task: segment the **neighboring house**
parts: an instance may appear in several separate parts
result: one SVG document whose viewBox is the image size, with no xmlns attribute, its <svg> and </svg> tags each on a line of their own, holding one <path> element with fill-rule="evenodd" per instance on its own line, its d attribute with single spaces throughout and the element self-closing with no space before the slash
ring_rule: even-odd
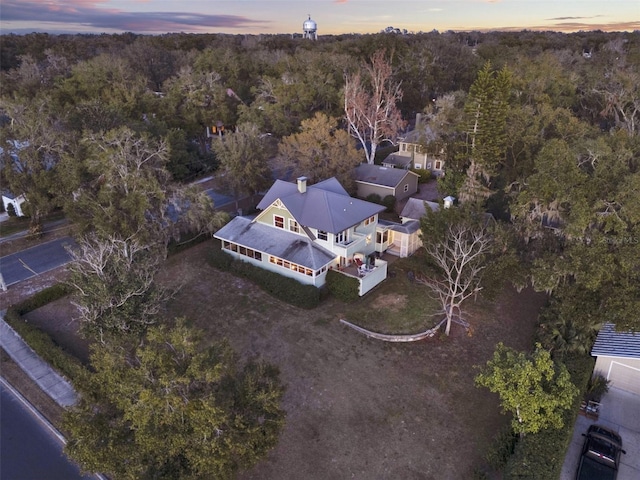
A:
<svg viewBox="0 0 640 480">
<path fill-rule="evenodd" d="M 397 168 L 390 168 L 382 166 L 369 164 L 361 164 L 355 170 L 355 180 L 357 187 L 357 195 L 362 198 L 365 198 L 372 194 L 378 194 L 383 200 L 387 195 L 392 195 L 399 201 L 411 196 L 417 192 L 418 187 L 419 175 L 411 171 Z"/>
<path fill-rule="evenodd" d="M 640 395 L 640 332 L 617 332 L 613 324 L 604 324 L 598 334 L 590 355 L 596 357 L 594 372 L 603 376 L 610 381 L 611 386 Z"/>
<path fill-rule="evenodd" d="M 381 164 L 390 168 L 411 168 L 419 170 L 425 169 L 430 171 L 435 176 L 444 176 L 445 156 L 444 146 L 439 143 L 436 133 L 432 129 L 422 121 L 419 113 L 416 118 L 416 127 L 399 140 L 399 149 L 396 153 L 390 154 Z"/>
<path fill-rule="evenodd" d="M 301 177 L 294 183 L 277 180 L 256 207 L 262 211 L 254 218 L 236 217 L 213 235 L 221 241 L 223 250 L 237 258 L 260 267 L 317 287 L 325 284 L 328 269 L 334 269 L 359 279 L 360 285 L 359 294 L 363 295 L 385 279 L 387 275 L 387 262 L 375 257 L 375 239 L 378 215 L 386 207 L 350 197 L 337 179 L 333 178 L 308 186 L 306 177 Z"/>
<path fill-rule="evenodd" d="M 2 195 L 2 200 L 4 207 L 4 211 L 8 212 L 9 205 L 13 205 L 16 216 L 21 217 L 26 216 L 22 208 L 23 205 L 26 201 L 24 194 L 16 196 L 8 192 L 3 192 Z"/>
<path fill-rule="evenodd" d="M 381 252 L 385 251 L 390 254 L 398 256 L 402 258 L 410 256 L 422 246 L 422 241 L 420 237 L 420 220 L 426 213 L 426 207 L 436 212 L 440 208 L 439 204 L 414 198 L 409 198 L 405 206 L 400 214 L 401 222 L 400 224 L 394 222 L 380 221 L 377 234 L 376 249 Z"/>
</svg>

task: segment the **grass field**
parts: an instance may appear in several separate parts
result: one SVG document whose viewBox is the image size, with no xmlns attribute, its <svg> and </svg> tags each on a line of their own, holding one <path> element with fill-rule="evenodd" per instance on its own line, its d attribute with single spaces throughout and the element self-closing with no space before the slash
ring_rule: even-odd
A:
<svg viewBox="0 0 640 480">
<path fill-rule="evenodd" d="M 454 324 L 451 337 L 439 336 L 409 344 L 391 344 L 369 339 L 339 323 L 341 317 L 376 331 L 413 333 L 427 329 L 438 320 L 430 315 L 436 307 L 423 288 L 410 281 L 413 260 L 396 260 L 389 265 L 390 277 L 378 288 L 352 305 L 330 299 L 314 310 L 302 310 L 273 299 L 246 280 L 212 269 L 205 260 L 213 242 L 205 242 L 170 258 L 160 281 L 180 289 L 163 314 L 169 319 L 184 315 L 213 339 L 227 338 L 242 359 L 259 356 L 279 367 L 286 392 L 283 400 L 288 419 L 278 445 L 259 465 L 240 475 L 241 480 L 332 479 L 473 479 L 475 469 L 483 466 L 482 457 L 495 434 L 508 422 L 500 415 L 496 396 L 474 386 L 475 366 L 487 362 L 499 340 L 517 349 L 531 348 L 538 312 L 545 298 L 527 289 L 519 294 L 509 288 L 494 302 L 470 304 L 472 334 Z M 63 299 L 29 314 L 30 320 L 56 336 L 56 341 L 74 351 L 74 324 L 68 300 Z M 78 340 L 77 352 L 87 348 Z"/>
</svg>

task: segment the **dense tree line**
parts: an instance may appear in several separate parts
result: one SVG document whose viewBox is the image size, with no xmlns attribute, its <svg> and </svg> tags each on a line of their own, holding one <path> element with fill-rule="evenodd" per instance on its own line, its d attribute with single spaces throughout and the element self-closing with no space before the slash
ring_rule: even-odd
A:
<svg viewBox="0 0 640 480">
<path fill-rule="evenodd" d="M 237 35 L 48 35 L 1 35 L 3 179 L 11 189 L 28 192 L 30 213 L 36 232 L 41 217 L 53 208 L 64 207 L 71 217 L 82 218 L 78 196 L 97 195 L 102 174 L 94 143 L 97 138 L 121 128 L 163 145 L 168 181 L 183 181 L 220 167 L 230 173 L 230 191 L 249 194 L 263 187 L 265 154 L 243 166 L 232 160 L 241 147 L 267 154 L 298 173 L 307 168 L 309 178 L 337 175 L 348 183 L 347 167 L 355 161 L 353 150 L 344 145 L 345 162 L 336 159 L 335 147 L 345 142 L 341 130 L 353 132 L 344 103 L 356 78 L 362 86 L 383 70 L 399 111 L 387 133 L 362 142 L 365 149 L 395 137 L 418 111 L 426 118 L 447 153 L 447 171 L 440 190 L 483 208 L 512 225 L 522 266 L 531 284 L 565 300 L 553 305 L 561 319 L 579 292 L 589 292 L 591 326 L 607 321 L 630 326 L 638 303 L 638 159 L 640 123 L 640 34 L 584 32 L 574 34 L 523 32 L 463 32 L 326 36 L 313 43 L 284 35 L 257 36 Z M 208 138 L 207 127 L 223 124 L 229 137 L 244 124 L 234 142 Z M 251 141 L 245 132 L 253 132 L 261 138 Z M 20 151 L 19 167 L 12 159 Z"/>
</svg>

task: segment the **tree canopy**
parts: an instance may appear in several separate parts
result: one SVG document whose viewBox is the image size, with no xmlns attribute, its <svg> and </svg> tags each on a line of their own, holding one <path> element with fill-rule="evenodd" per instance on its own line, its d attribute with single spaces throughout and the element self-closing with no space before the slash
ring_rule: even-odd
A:
<svg viewBox="0 0 640 480">
<path fill-rule="evenodd" d="M 563 413 L 573 406 L 573 401 L 579 390 L 571 382 L 569 373 L 564 365 L 555 365 L 550 354 L 538 344 L 532 355 L 516 351 L 499 342 L 493 356 L 475 379 L 477 384 L 499 394 L 504 412 L 513 414 L 512 425 L 513 431 L 523 435 L 527 433 L 536 433 L 545 428 L 561 428 L 563 424 Z"/>
<path fill-rule="evenodd" d="M 81 398 L 79 404 L 65 413 L 64 425 L 69 437 L 65 451 L 87 471 L 104 472 L 117 478 L 145 479 L 160 478 L 190 479 L 195 478 L 230 478 L 241 469 L 252 466 L 275 445 L 284 421 L 284 413 L 280 406 L 283 390 L 278 380 L 276 368 L 257 361 L 250 361 L 241 366 L 226 342 L 206 344 L 201 332 L 189 327 L 184 320 L 178 320 L 174 327 L 160 326 L 152 328 L 132 352 L 111 344 L 95 346 L 91 358 L 93 371 L 79 387 Z"/>
</svg>

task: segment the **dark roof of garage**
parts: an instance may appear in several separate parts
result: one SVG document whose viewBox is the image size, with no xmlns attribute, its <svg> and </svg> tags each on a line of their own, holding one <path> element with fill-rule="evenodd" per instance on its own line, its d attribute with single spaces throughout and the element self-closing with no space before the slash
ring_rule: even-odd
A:
<svg viewBox="0 0 640 480">
<path fill-rule="evenodd" d="M 617 332 L 613 324 L 609 323 L 604 325 L 598 334 L 591 352 L 591 356 L 625 357 L 628 358 L 640 358 L 640 332 Z"/>
</svg>

